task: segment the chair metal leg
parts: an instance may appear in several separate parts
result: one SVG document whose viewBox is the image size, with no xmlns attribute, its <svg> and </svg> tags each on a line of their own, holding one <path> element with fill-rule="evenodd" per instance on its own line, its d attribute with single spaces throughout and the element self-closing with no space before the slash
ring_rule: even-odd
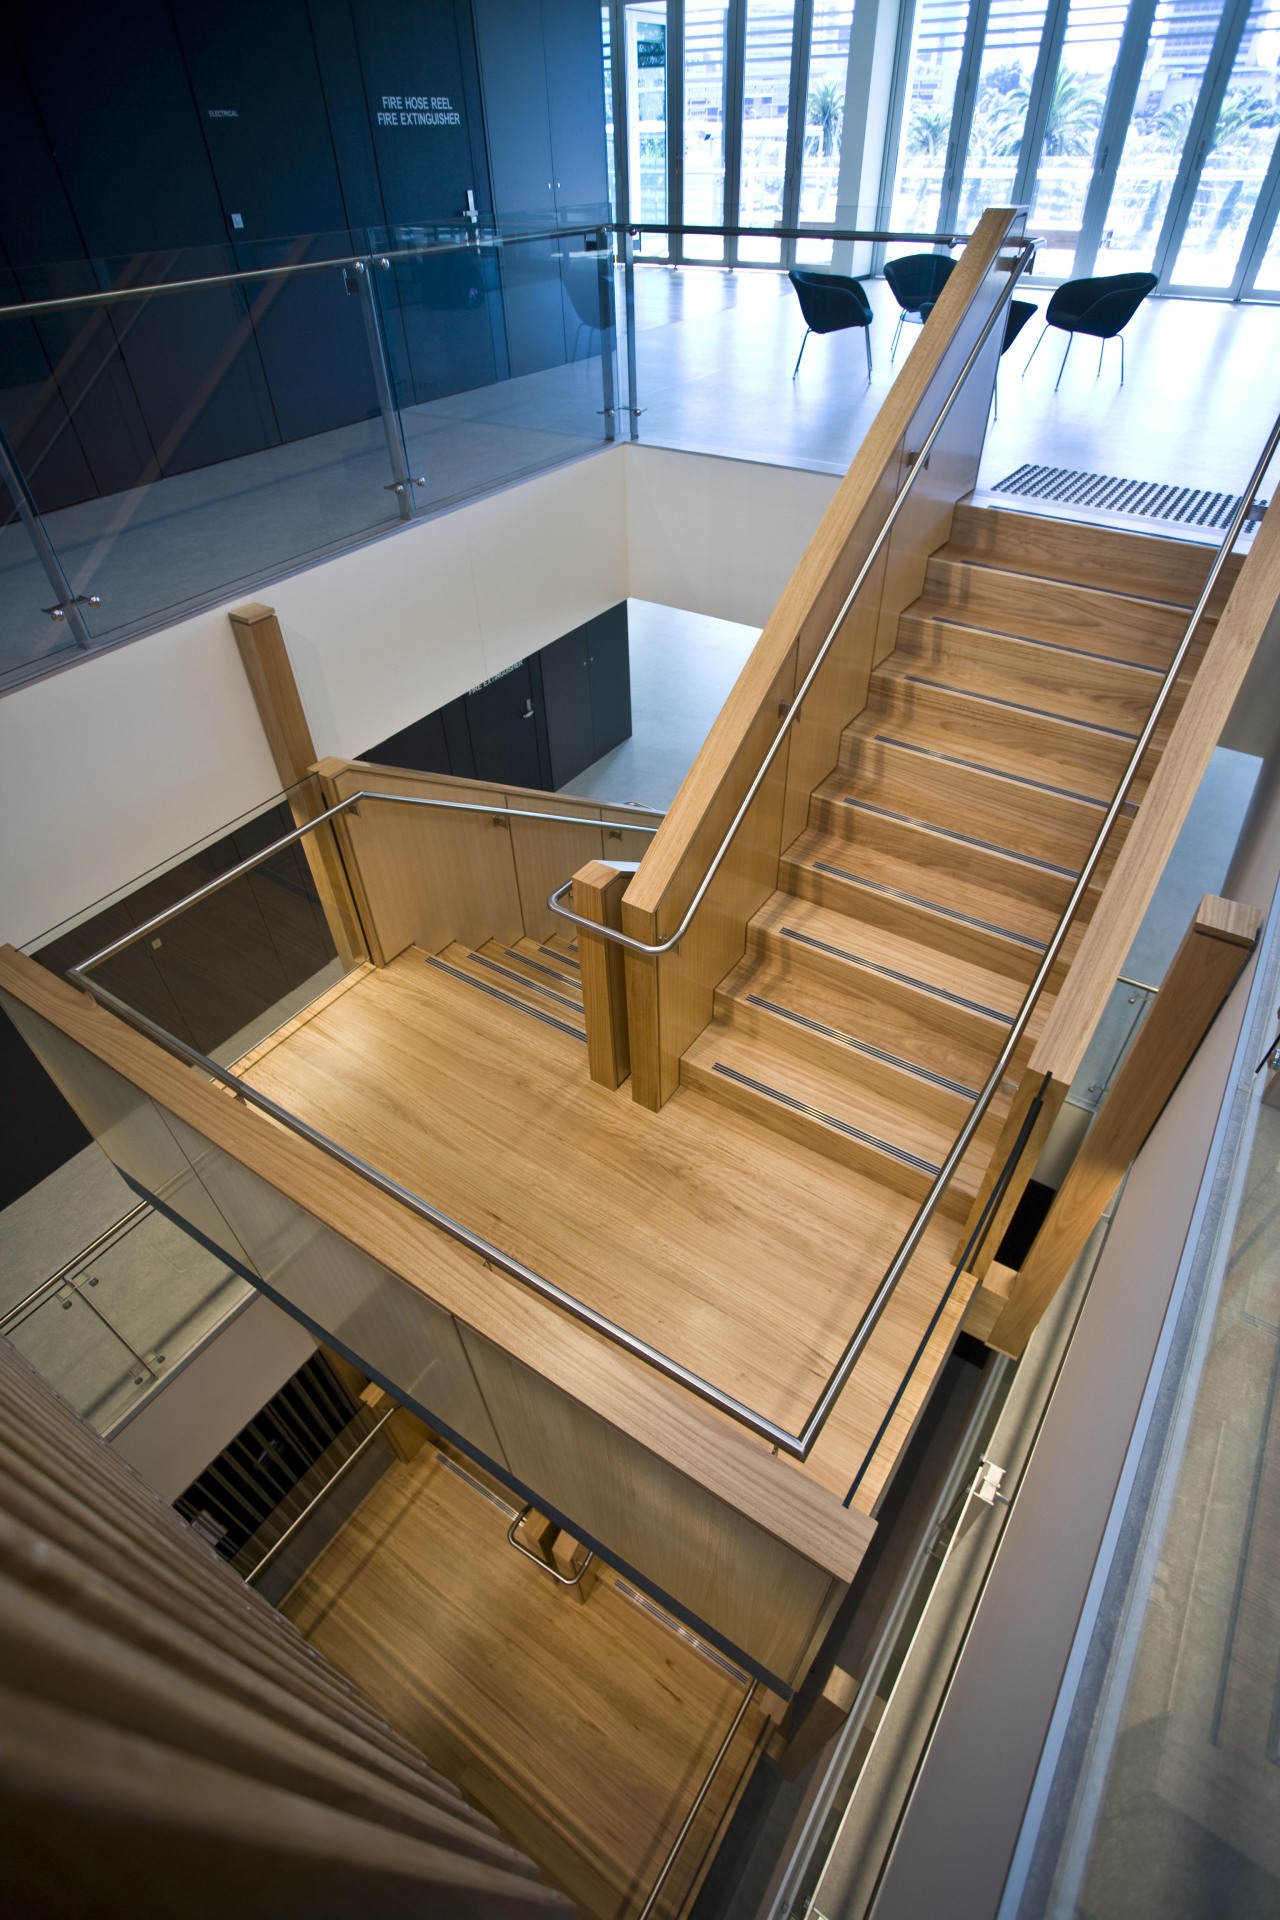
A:
<svg viewBox="0 0 1280 1920">
<path fill-rule="evenodd" d="M 1095 378 L 1099 380 L 1102 368 L 1106 341 L 1104 337 L 1100 339 L 1099 352 L 1099 359 L 1097 371 Z"/>
<path fill-rule="evenodd" d="M 891 365 L 896 360 L 896 351 L 906 316 L 905 311 L 900 312 L 891 347 Z"/>
<path fill-rule="evenodd" d="M 806 328 L 805 333 L 793 372 L 793 382 L 797 376 L 801 360 L 810 335 L 811 329 Z"/>
<path fill-rule="evenodd" d="M 998 422 L 998 366 L 996 372 L 993 382 L 993 394 L 994 416 L 996 422 Z"/>
<path fill-rule="evenodd" d="M 1058 378 L 1055 384 L 1055 393 L 1058 390 L 1063 371 L 1065 370 L 1065 364 L 1075 337 L 1074 333 L 1068 333 L 1067 345 L 1060 368 Z"/>
<path fill-rule="evenodd" d="M 1125 351 L 1123 333 L 1119 337 L 1121 357 L 1121 386 L 1123 387 L 1125 380 Z"/>
<path fill-rule="evenodd" d="M 1049 329 L 1045 326 L 1036 342 L 1028 359 L 1024 366 L 1023 373 L 1024 376 L 1036 354 L 1040 345 L 1046 336 Z"/>
<path fill-rule="evenodd" d="M 870 384 L 872 377 L 872 357 L 870 343 L 870 332 L 869 327 L 864 328 L 864 339 L 866 351 L 868 374 L 868 384 Z"/>
</svg>

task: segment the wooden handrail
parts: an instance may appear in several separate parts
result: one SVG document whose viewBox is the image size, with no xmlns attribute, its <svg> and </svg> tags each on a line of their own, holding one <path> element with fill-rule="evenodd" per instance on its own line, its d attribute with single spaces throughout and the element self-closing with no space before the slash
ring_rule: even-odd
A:
<svg viewBox="0 0 1280 1920">
<path fill-rule="evenodd" d="M 1007 244 L 1022 218 L 1007 208 L 985 213 L 761 636 L 623 900 L 623 930 L 639 940 L 660 941 L 677 927 L 730 821 L 742 803 L 797 687 L 810 667 L 881 527 L 912 461 L 1006 284 Z M 975 483 L 1001 341 L 996 328 L 935 448 L 927 480 L 921 480 L 844 626 L 695 923 L 677 951 L 650 962 L 627 955 L 632 1085 L 637 1102 L 657 1109 L 676 1088 L 680 1056 L 710 1019 L 714 988 L 744 950 L 746 922 L 775 888 L 780 852 L 803 824 L 812 788 L 835 766 L 840 734 L 865 704 L 870 673 L 894 645 L 898 615 L 920 592 L 929 555 L 948 538 L 953 506 Z"/>
</svg>

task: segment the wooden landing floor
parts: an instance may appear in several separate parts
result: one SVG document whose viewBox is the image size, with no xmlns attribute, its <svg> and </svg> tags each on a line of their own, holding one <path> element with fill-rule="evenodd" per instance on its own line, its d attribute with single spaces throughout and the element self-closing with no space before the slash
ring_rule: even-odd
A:
<svg viewBox="0 0 1280 1920">
<path fill-rule="evenodd" d="M 607 1571 L 584 1604 L 559 1588 L 508 1546 L 506 1515 L 447 1468 L 429 1445 L 411 1463 L 394 1465 L 283 1605 L 305 1635 L 546 1871 L 546 1875 L 600 1920 L 625 1920 L 639 1911 L 743 1698 L 744 1685 L 623 1594 Z M 678 1913 L 771 1724 L 753 1702 L 684 1846 L 657 1912 Z"/>
<path fill-rule="evenodd" d="M 681 1088 L 658 1115 L 636 1106 L 626 1085 L 611 1094 L 588 1081 L 583 1043 L 454 981 L 413 949 L 326 1002 L 271 1049 L 258 1051 L 246 1078 L 317 1127 L 553 1282 L 794 1432 L 808 1414 L 914 1215 L 914 1202 L 731 1111 L 693 1088 Z M 865 1459 L 928 1329 L 950 1271 L 958 1219 L 938 1217 L 805 1469 L 842 1498 Z M 858 1492 L 856 1505 L 870 1511 L 948 1346 L 969 1293 L 964 1279 L 937 1325 Z"/>
</svg>

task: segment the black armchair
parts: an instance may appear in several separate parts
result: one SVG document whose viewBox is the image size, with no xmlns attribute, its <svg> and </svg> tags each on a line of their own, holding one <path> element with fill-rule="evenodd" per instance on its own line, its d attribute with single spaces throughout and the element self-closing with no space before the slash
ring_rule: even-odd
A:
<svg viewBox="0 0 1280 1920">
<path fill-rule="evenodd" d="M 1068 338 L 1055 387 L 1057 392 L 1075 334 L 1085 334 L 1100 339 L 1098 373 L 1100 377 L 1106 341 L 1119 335 L 1145 299 L 1158 284 L 1158 277 L 1150 272 L 1085 278 L 1063 283 L 1052 296 L 1045 313 L 1046 325 L 1026 364 L 1025 373 L 1050 327 L 1067 332 Z M 1124 340 L 1121 336 L 1121 386 L 1125 376 Z"/>
<path fill-rule="evenodd" d="M 934 253 L 922 253 L 902 257 L 886 262 L 884 269 L 885 278 L 901 310 L 891 346 L 891 362 L 895 357 L 903 325 L 909 317 L 922 322 L 926 319 L 956 264 L 950 257 Z"/>
<path fill-rule="evenodd" d="M 844 276 L 792 269 L 789 277 L 795 289 L 806 326 L 806 330 L 793 372 L 793 380 L 797 377 L 801 360 L 810 333 L 824 334 L 855 327 L 869 330 L 874 313 L 860 281 Z M 864 334 L 869 384 L 872 376 L 872 362 L 869 334 L 867 330 Z"/>
</svg>

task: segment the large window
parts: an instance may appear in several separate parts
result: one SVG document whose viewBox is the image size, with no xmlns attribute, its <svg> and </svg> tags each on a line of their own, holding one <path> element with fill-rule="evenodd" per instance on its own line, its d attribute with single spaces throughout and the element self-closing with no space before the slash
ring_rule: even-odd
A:
<svg viewBox="0 0 1280 1920">
<path fill-rule="evenodd" d="M 1236 279 L 1239 258 L 1268 174 L 1280 123 L 1276 64 L 1280 51 L 1280 0 L 1254 0 L 1230 71 L 1171 276 L 1173 284 L 1219 289 L 1229 288 Z"/>
<path fill-rule="evenodd" d="M 1097 258 L 1098 273 L 1145 271 L 1152 264 L 1204 77 L 1207 72 L 1222 11 L 1222 0 L 1160 0 L 1143 63 L 1134 109 L 1125 137 Z"/>
<path fill-rule="evenodd" d="M 1030 229 L 1044 237 L 1035 270 L 1046 279 L 1134 270 L 1156 272 L 1163 288 L 1269 298 L 1280 293 L 1280 245 L 1272 235 L 1280 210 L 1280 0 L 900 0 L 892 83 L 881 100 L 855 53 L 855 0 L 604 0 L 606 87 L 626 109 L 626 128 L 609 126 L 631 221 L 763 228 L 760 237 L 648 236 L 640 250 L 659 257 L 767 265 L 827 261 L 842 197 L 850 219 L 923 235 L 969 231 L 988 204 L 1027 204 Z M 868 191 L 867 131 L 887 106 L 889 127 L 884 177 Z M 813 239 L 782 240 L 767 229 L 815 228 Z"/>
<path fill-rule="evenodd" d="M 971 0 L 917 0 L 907 72 L 900 150 L 890 218 L 893 228 L 922 232 L 937 231 L 939 225 Z"/>
<path fill-rule="evenodd" d="M 746 0 L 739 223 L 745 226 L 769 226 L 782 224 L 789 124 L 793 13 L 792 0 Z M 781 260 L 780 242 L 756 239 L 739 242 L 738 257 L 746 261 L 772 263 Z"/>
<path fill-rule="evenodd" d="M 686 0 L 685 17 L 683 164 L 684 220 L 691 225 L 725 225 L 725 151 L 728 0 L 704 4 Z M 687 236 L 682 244 L 686 257 L 713 260 L 723 260 L 723 242 L 709 237 Z"/>
</svg>

